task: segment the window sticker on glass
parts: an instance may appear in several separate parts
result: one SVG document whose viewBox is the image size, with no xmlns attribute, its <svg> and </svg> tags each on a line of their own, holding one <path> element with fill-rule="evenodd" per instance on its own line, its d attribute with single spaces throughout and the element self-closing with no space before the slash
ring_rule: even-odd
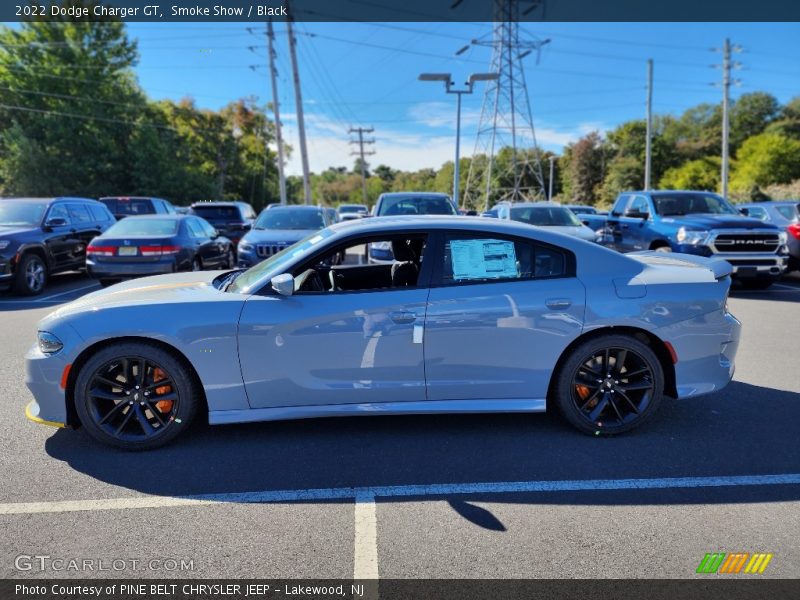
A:
<svg viewBox="0 0 800 600">
<path fill-rule="evenodd" d="M 477 239 L 475 240 L 454 240 L 450 242 L 453 279 L 457 281 L 483 279 L 514 278 L 518 276 L 514 242 L 490 239 Z"/>
</svg>

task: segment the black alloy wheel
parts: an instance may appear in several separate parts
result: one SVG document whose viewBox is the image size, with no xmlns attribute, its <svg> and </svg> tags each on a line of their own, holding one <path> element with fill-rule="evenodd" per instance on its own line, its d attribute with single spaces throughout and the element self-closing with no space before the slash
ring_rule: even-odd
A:
<svg viewBox="0 0 800 600">
<path fill-rule="evenodd" d="M 127 450 L 150 449 L 164 444 L 180 433 L 191 421 L 196 410 L 196 387 L 183 365 L 161 349 L 147 344 L 125 344 L 104 349 L 88 361 L 80 371 L 76 385 L 76 407 L 82 423 L 90 434 L 100 441 Z"/>
<path fill-rule="evenodd" d="M 557 384 L 557 402 L 564 416 L 581 431 L 594 434 L 608 434 L 621 433 L 639 425 L 656 411 L 663 395 L 663 370 L 657 357 L 648 345 L 634 338 L 625 336 L 604 336 L 580 345 L 565 363 L 559 374 Z"/>
</svg>

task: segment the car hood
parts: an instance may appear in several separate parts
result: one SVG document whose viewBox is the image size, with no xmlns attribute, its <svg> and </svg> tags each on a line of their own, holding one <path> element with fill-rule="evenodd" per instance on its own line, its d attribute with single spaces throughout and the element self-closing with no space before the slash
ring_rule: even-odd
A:
<svg viewBox="0 0 800 600">
<path fill-rule="evenodd" d="M 141 305 L 160 305 L 176 303 L 199 302 L 220 299 L 224 296 L 238 296 L 234 294 L 225 294 L 214 287 L 212 281 L 224 271 L 200 271 L 154 276 L 129 280 L 89 294 L 62 306 L 46 317 L 45 321 L 79 313 L 94 312 L 113 307 Z"/>
<path fill-rule="evenodd" d="M 701 214 L 692 214 L 688 215 L 661 218 L 662 223 L 669 223 L 679 227 L 683 226 L 692 229 L 700 229 L 704 230 L 719 229 L 759 229 L 776 230 L 777 228 L 761 221 L 750 217 L 731 215 Z"/>
<path fill-rule="evenodd" d="M 5 238 L 10 238 L 22 234 L 26 234 L 31 232 L 32 228 L 21 227 L 17 226 L 0 226 L 0 237 Z"/>
<path fill-rule="evenodd" d="M 312 234 L 315 230 L 292 230 L 270 229 L 253 229 L 244 236 L 243 240 L 252 243 L 270 243 L 274 242 L 283 243 L 294 243 Z"/>
</svg>

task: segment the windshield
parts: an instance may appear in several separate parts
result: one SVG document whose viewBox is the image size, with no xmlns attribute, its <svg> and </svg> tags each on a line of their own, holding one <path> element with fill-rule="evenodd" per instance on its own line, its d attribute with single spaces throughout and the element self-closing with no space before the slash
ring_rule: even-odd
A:
<svg viewBox="0 0 800 600">
<path fill-rule="evenodd" d="M 300 255 L 304 254 L 319 243 L 334 234 L 330 229 L 324 229 L 320 231 L 316 231 L 303 239 L 273 255 L 244 272 L 235 279 L 226 291 L 234 293 L 250 293 L 250 287 L 270 272 L 279 274 L 284 266 Z"/>
<path fill-rule="evenodd" d="M 538 226 L 581 226 L 581 223 L 572 211 L 566 208 L 558 206 L 540 206 L 536 207 L 520 207 L 511 209 L 511 219 Z"/>
<path fill-rule="evenodd" d="M 740 213 L 721 197 L 714 194 L 692 193 L 684 193 L 682 194 L 653 194 L 653 200 L 656 213 L 662 216 L 680 216 L 690 214 L 721 214 L 740 215 Z"/>
<path fill-rule="evenodd" d="M 6 200 L 0 202 L 0 226 L 38 226 L 41 222 L 42 218 L 47 207 L 45 203 L 13 202 Z"/>
<path fill-rule="evenodd" d="M 277 209 L 264 212 L 259 216 L 254 225 L 255 229 L 303 230 L 315 230 L 323 228 L 325 224 L 322 211 L 299 209 Z"/>
<path fill-rule="evenodd" d="M 242 221 L 238 208 L 234 206 L 196 206 L 191 209 L 194 214 L 203 218 L 211 222 L 230 221 Z"/>
<path fill-rule="evenodd" d="M 155 210 L 152 202 L 148 199 L 139 199 L 116 198 L 112 199 L 100 199 L 112 213 L 119 215 L 137 215 L 154 214 Z"/>
<path fill-rule="evenodd" d="M 386 197 L 381 201 L 378 216 L 417 215 L 453 215 L 457 214 L 455 209 L 451 202 L 447 198 L 439 196 L 400 196 L 398 197 Z"/>
<path fill-rule="evenodd" d="M 144 219 L 128 218 L 118 222 L 110 227 L 103 235 L 106 237 L 113 236 L 171 236 L 176 234 L 178 226 L 178 221 L 174 219 Z"/>
</svg>

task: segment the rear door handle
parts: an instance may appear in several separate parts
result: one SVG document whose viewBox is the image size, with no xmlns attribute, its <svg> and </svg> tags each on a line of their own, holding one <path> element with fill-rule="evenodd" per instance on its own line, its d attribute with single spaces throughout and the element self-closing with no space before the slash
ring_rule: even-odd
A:
<svg viewBox="0 0 800 600">
<path fill-rule="evenodd" d="M 553 299 L 548 299 L 545 303 L 547 307 L 554 310 L 561 309 L 565 309 L 570 307 L 572 303 L 571 300 L 562 298 L 555 298 Z"/>
<path fill-rule="evenodd" d="M 398 311 L 396 312 L 391 312 L 389 315 L 394 322 L 398 324 L 406 324 L 411 323 L 416 320 L 416 316 L 414 313 L 406 311 Z"/>
</svg>

